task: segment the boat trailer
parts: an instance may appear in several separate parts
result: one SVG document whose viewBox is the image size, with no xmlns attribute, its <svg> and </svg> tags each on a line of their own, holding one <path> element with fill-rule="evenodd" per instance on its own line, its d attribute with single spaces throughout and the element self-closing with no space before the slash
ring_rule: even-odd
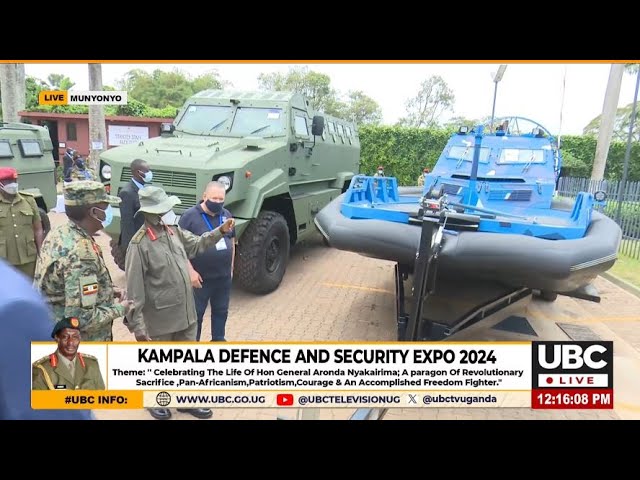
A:
<svg viewBox="0 0 640 480">
<path fill-rule="evenodd" d="M 423 198 L 418 218 L 411 219 L 415 222 L 421 222 L 421 235 L 414 265 L 395 264 L 395 286 L 398 341 L 436 341 L 445 340 L 452 335 L 481 321 L 497 319 L 496 323 L 501 320 L 498 315 L 524 308 L 533 297 L 542 293 L 526 287 L 515 288 L 489 282 L 470 281 L 463 278 L 444 278 L 438 275 L 438 256 L 444 237 L 444 230 L 467 230 L 476 228 L 474 216 L 458 212 L 445 211 L 438 208 L 433 200 Z M 561 295 L 597 302 L 601 301 L 600 296 L 591 284 L 579 290 Z"/>
</svg>

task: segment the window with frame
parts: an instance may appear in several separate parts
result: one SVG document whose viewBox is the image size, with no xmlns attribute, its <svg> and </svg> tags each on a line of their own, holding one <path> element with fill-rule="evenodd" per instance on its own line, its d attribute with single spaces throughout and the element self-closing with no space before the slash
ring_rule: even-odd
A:
<svg viewBox="0 0 640 480">
<path fill-rule="evenodd" d="M 19 139 L 18 143 L 23 157 L 36 157 L 43 156 L 42 148 L 41 148 L 40 144 L 37 140 L 33 140 Z"/>
<path fill-rule="evenodd" d="M 294 127 L 296 136 L 308 136 L 309 134 L 307 122 L 306 117 L 299 114 L 295 114 L 294 119 Z"/>
<path fill-rule="evenodd" d="M 9 140 L 0 140 L 0 158 L 12 158 L 13 154 Z"/>
<path fill-rule="evenodd" d="M 66 125 L 66 137 L 67 141 L 77 141 L 77 126 L 75 122 L 68 122 Z"/>
</svg>

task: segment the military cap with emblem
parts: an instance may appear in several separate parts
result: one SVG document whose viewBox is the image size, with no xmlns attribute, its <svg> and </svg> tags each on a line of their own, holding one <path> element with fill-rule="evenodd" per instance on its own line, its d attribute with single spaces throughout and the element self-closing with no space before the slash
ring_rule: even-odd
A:
<svg viewBox="0 0 640 480">
<path fill-rule="evenodd" d="M 170 211 L 175 206 L 181 204 L 181 200 L 176 196 L 170 196 L 160 187 L 149 185 L 139 190 L 138 194 L 140 203 L 140 207 L 138 212 L 144 212 L 154 214 L 164 214 Z"/>
<path fill-rule="evenodd" d="M 107 194 L 103 184 L 95 181 L 84 180 L 82 181 L 75 181 L 65 186 L 64 191 L 64 204 L 67 206 L 76 206 L 93 205 L 101 203 L 108 203 L 112 205 L 118 205 L 122 200 L 118 197 Z"/>
<path fill-rule="evenodd" d="M 51 337 L 54 338 L 58 332 L 66 328 L 80 330 L 80 324 L 78 318 L 74 317 L 66 317 L 56 323 L 54 327 L 52 332 Z"/>
<path fill-rule="evenodd" d="M 18 178 L 18 174 L 16 169 L 11 167 L 3 167 L 1 168 L 0 169 L 0 181 L 11 180 L 15 180 Z"/>
</svg>

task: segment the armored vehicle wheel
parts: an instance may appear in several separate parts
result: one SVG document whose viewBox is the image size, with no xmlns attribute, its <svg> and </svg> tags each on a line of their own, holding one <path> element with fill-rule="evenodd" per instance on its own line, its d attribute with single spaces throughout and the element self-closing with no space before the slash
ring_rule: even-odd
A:
<svg viewBox="0 0 640 480">
<path fill-rule="evenodd" d="M 271 211 L 263 211 L 252 221 L 243 234 L 238 246 L 238 253 L 235 268 L 236 277 L 241 287 L 250 292 L 258 294 L 264 294 L 269 293 L 277 289 L 285 273 L 289 257 L 290 241 L 288 226 L 286 220 L 281 214 Z"/>
<path fill-rule="evenodd" d="M 50 220 L 46 211 L 41 208 L 39 208 L 40 217 L 41 217 L 42 226 L 44 233 L 44 238 L 48 234 L 51 228 L 51 225 Z"/>
<path fill-rule="evenodd" d="M 117 266 L 123 271 L 125 270 L 125 258 L 126 252 L 118 245 L 118 241 L 112 238 L 110 242 L 112 256 Z"/>
</svg>

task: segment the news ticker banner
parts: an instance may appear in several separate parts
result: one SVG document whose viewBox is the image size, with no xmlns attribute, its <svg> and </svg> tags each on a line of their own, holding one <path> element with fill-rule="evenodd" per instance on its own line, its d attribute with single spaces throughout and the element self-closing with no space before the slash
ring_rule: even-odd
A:
<svg viewBox="0 0 640 480">
<path fill-rule="evenodd" d="M 127 105 L 128 101 L 128 96 L 126 91 L 86 91 L 60 90 L 58 91 L 43 91 L 39 92 L 39 105 Z"/>
<path fill-rule="evenodd" d="M 32 343 L 32 362 L 43 361 L 50 372 L 49 388 L 32 390 L 32 407 L 38 409 L 94 408 L 98 409 L 183 408 L 206 407 L 217 408 L 280 407 L 303 408 L 358 408 L 362 407 L 403 408 L 409 407 L 462 408 L 613 409 L 613 342 L 565 342 L 515 342 L 481 343 L 455 342 L 334 344 L 316 343 L 101 343 L 83 342 L 77 351 L 96 358 L 106 390 L 90 390 L 92 380 L 80 380 L 77 385 L 67 383 L 60 365 L 47 367 L 48 356 L 55 352 L 56 343 Z M 34 368 L 34 377 L 42 370 Z"/>
</svg>

